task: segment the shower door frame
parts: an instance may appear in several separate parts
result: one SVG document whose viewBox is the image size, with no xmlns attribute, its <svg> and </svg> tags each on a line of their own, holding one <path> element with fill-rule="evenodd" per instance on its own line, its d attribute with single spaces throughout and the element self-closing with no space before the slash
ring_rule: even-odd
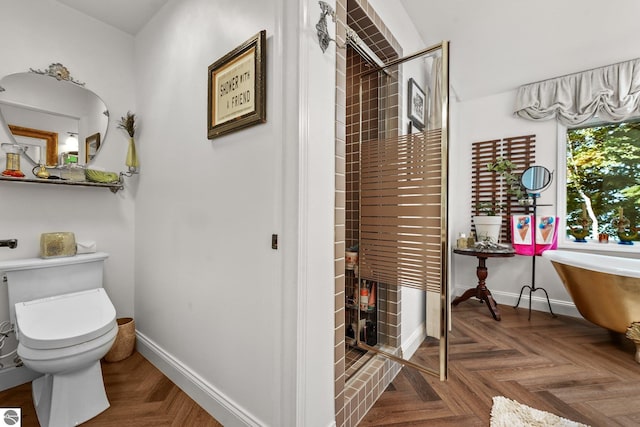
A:
<svg viewBox="0 0 640 427">
<path fill-rule="evenodd" d="M 359 88 L 361 101 L 363 97 L 362 79 L 376 73 L 383 73 L 388 74 L 387 69 L 401 64 L 408 61 L 440 51 L 442 56 L 441 61 L 441 109 L 442 113 L 440 142 L 441 152 L 441 166 L 440 235 L 440 254 L 441 258 L 440 275 L 440 294 L 439 341 L 439 365 L 437 370 L 415 363 L 377 347 L 362 342 L 356 333 L 356 346 L 362 349 L 373 352 L 403 365 L 408 366 L 430 375 L 438 377 L 443 381 L 448 378 L 448 357 L 449 339 L 448 335 L 450 312 L 448 274 L 449 267 L 448 256 L 449 251 L 447 214 L 448 210 L 448 147 L 449 111 L 449 44 L 446 40 L 437 44 L 407 56 L 389 62 L 361 75 Z M 360 103 L 360 155 L 362 148 L 362 102 Z M 363 279 L 358 273 L 357 280 L 358 292 Z M 362 189 L 360 188 L 358 197 L 362 198 Z M 396 284 L 391 286 L 402 287 Z M 360 216 L 362 212 L 360 207 Z"/>
</svg>

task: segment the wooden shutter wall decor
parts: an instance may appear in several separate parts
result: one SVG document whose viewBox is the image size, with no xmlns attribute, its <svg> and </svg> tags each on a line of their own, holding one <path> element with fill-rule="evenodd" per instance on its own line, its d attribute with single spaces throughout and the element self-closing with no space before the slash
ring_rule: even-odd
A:
<svg viewBox="0 0 640 427">
<path fill-rule="evenodd" d="M 498 173 L 489 171 L 486 167 L 487 163 L 494 162 L 500 157 L 508 159 L 519 166 L 512 173 L 520 174 L 535 163 L 535 135 L 527 135 L 479 142 L 473 142 L 472 147 L 472 166 L 473 170 L 472 183 L 472 216 L 480 213 L 479 209 L 484 202 L 497 203 L 503 206 L 502 217 L 501 242 L 511 242 L 511 231 L 508 225 L 511 215 L 524 214 L 528 212 L 526 207 L 519 205 L 516 198 L 508 194 L 504 180 Z"/>
</svg>

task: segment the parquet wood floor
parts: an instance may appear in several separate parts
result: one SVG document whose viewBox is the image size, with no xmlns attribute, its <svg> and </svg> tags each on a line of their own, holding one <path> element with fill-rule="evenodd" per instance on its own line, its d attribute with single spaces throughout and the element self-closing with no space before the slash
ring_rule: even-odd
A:
<svg viewBox="0 0 640 427">
<path fill-rule="evenodd" d="M 533 312 L 529 322 L 527 308 L 514 309 L 501 304 L 502 321 L 498 322 L 491 317 L 486 307 L 474 298 L 453 307 L 449 357 L 449 379 L 445 382 L 407 367 L 403 369 L 358 426 L 489 426 L 492 397 L 501 395 L 538 409 L 595 427 L 626 426 L 640 426 L 640 365 L 634 361 L 635 347 L 626 339 L 614 340 L 609 332 L 583 320 L 564 316 L 552 317 L 547 313 Z M 413 360 L 433 361 L 437 357 L 434 348 L 419 348 Z"/>
<path fill-rule="evenodd" d="M 107 395 L 111 405 L 107 410 L 82 425 L 94 427 L 147 427 L 165 426 L 180 427 L 192 426 L 203 427 L 217 427 L 222 425 L 213 418 L 149 362 L 135 351 L 131 357 L 119 362 L 102 364 L 103 374 Z M 25 384 L 14 388 L 0 392 L 0 407 L 22 407 L 22 427 L 39 427 L 31 395 L 31 384 Z"/>
<path fill-rule="evenodd" d="M 449 378 L 446 382 L 406 367 L 400 373 L 361 422 L 359 426 L 488 426 L 493 396 L 502 395 L 527 405 L 596 427 L 625 426 L 640 426 L 640 365 L 633 360 L 634 348 L 627 340 L 614 341 L 607 331 L 582 320 L 563 316 L 553 318 L 547 313 L 533 312 L 529 322 L 526 307 L 515 310 L 507 306 L 500 306 L 503 321 L 497 322 L 492 319 L 485 306 L 473 298 L 453 308 L 453 328 L 450 339 Z M 205 427 L 221 425 L 139 354 L 135 353 L 120 363 L 103 363 L 104 380 L 111 408 L 83 425 L 100 427 L 183 426 Z M 0 393 L 0 407 L 17 406 L 23 408 L 23 427 L 38 427 L 29 383 Z M 434 362 L 438 354 L 433 347 L 420 348 L 414 356 L 414 361 Z"/>
</svg>

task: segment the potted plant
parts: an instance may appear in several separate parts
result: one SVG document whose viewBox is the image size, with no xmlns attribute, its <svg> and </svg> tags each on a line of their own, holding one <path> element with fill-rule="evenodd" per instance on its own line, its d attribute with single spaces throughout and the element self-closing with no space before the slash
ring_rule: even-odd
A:
<svg viewBox="0 0 640 427">
<path fill-rule="evenodd" d="M 512 172 L 520 166 L 501 156 L 496 159 L 496 161 L 487 163 L 486 167 L 488 171 L 498 173 L 504 180 L 506 187 L 507 194 L 516 198 L 520 204 L 527 204 L 529 198 L 525 190 L 520 183 L 520 175 Z"/>
<path fill-rule="evenodd" d="M 477 210 L 478 214 L 473 217 L 475 227 L 478 241 L 490 241 L 494 243 L 498 243 L 502 224 L 502 217 L 499 213 L 506 208 L 506 205 L 494 202 L 479 202 Z M 514 173 L 514 170 L 518 169 L 519 165 L 504 157 L 500 156 L 493 161 L 486 164 L 487 171 L 493 172 L 499 174 L 504 181 L 507 195 L 517 198 L 519 204 L 526 204 L 529 202 L 527 193 L 520 183 L 520 174 Z"/>
<path fill-rule="evenodd" d="M 479 214 L 474 216 L 473 220 L 475 227 L 477 239 L 479 241 L 489 241 L 494 243 L 498 243 L 500 238 L 500 233 L 502 225 L 502 217 L 499 213 L 503 210 L 504 206 L 501 204 L 494 202 L 481 202 L 478 206 L 478 210 Z"/>
</svg>

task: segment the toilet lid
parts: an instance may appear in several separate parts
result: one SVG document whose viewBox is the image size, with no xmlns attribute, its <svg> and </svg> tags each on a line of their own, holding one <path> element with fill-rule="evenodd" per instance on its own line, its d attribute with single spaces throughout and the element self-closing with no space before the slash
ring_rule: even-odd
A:
<svg viewBox="0 0 640 427">
<path fill-rule="evenodd" d="M 97 338 L 112 329 L 115 325 L 116 312 L 114 307 L 103 288 L 89 290 L 39 299 L 15 304 L 16 319 L 19 341 L 27 347 L 35 349 L 49 349 L 66 347 L 82 343 Z"/>
</svg>

